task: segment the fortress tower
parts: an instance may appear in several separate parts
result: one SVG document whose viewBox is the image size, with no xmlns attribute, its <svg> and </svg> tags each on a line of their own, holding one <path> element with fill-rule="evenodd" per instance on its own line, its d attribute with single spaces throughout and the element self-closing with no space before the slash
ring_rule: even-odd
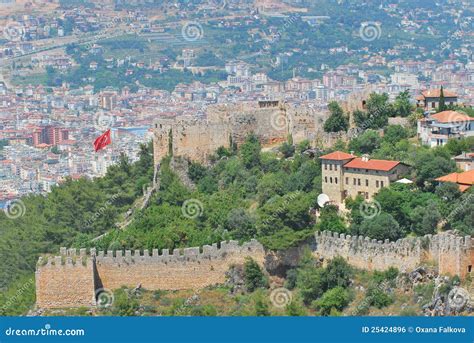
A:
<svg viewBox="0 0 474 343">
<path fill-rule="evenodd" d="M 154 158 L 156 164 L 169 153 L 198 161 L 203 162 L 221 146 L 229 147 L 231 142 L 241 145 L 248 134 L 253 133 L 258 137 L 263 146 L 271 146 L 286 141 L 289 135 L 293 136 L 293 141 L 297 143 L 305 139 L 314 140 L 316 134 L 322 127 L 324 120 L 325 113 L 315 111 L 306 105 L 296 107 L 276 101 L 260 101 L 246 103 L 218 105 L 214 105 L 207 108 L 206 116 L 202 118 L 188 116 L 165 118 L 160 118 L 155 121 L 153 129 L 154 133 Z"/>
</svg>

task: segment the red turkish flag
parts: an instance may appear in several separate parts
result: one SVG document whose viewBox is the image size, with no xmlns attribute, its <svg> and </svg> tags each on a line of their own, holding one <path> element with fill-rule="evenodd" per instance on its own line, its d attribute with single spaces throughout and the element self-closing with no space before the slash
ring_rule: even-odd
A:
<svg viewBox="0 0 474 343">
<path fill-rule="evenodd" d="M 96 138 L 96 139 L 94 142 L 94 148 L 96 152 L 102 149 L 108 145 L 111 144 L 110 129 L 107 130 L 107 131 L 100 136 Z"/>
</svg>

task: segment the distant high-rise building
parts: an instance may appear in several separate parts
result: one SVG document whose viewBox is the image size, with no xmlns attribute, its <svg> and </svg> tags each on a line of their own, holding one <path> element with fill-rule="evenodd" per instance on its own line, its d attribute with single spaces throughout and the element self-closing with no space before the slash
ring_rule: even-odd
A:
<svg viewBox="0 0 474 343">
<path fill-rule="evenodd" d="M 50 125 L 43 127 L 34 130 L 32 134 L 32 142 L 33 146 L 37 146 L 41 144 L 56 145 L 60 144 L 65 141 L 69 139 L 69 129 L 57 127 Z"/>
<path fill-rule="evenodd" d="M 108 110 L 113 110 L 117 105 L 117 92 L 113 91 L 105 91 L 100 93 L 99 98 L 99 104 L 101 108 Z"/>
</svg>

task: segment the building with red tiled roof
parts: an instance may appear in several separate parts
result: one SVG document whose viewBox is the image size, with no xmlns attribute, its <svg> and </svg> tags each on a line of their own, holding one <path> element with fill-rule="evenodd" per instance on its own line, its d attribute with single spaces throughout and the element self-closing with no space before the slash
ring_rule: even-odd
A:
<svg viewBox="0 0 474 343">
<path fill-rule="evenodd" d="M 320 159 L 337 160 L 344 160 L 351 159 L 355 157 L 354 155 L 339 151 L 336 151 L 319 157 Z"/>
<path fill-rule="evenodd" d="M 474 169 L 469 171 L 458 173 L 453 173 L 440 177 L 436 179 L 435 180 L 441 183 L 445 182 L 449 182 L 456 183 L 459 187 L 460 191 L 463 192 L 470 188 L 474 183 Z"/>
<path fill-rule="evenodd" d="M 439 98 L 441 95 L 441 89 L 432 89 L 428 90 L 422 91 L 421 95 L 425 98 L 434 98 L 432 97 Z M 457 97 L 457 94 L 448 90 L 443 90 L 444 97 Z"/>
<path fill-rule="evenodd" d="M 431 114 L 419 120 L 417 124 L 417 133 L 422 143 L 431 147 L 446 145 L 449 139 L 458 139 L 471 136 L 474 136 L 474 118 L 464 113 L 457 111 L 447 110 L 449 111 L 443 111 L 435 114 Z"/>
<path fill-rule="evenodd" d="M 398 181 L 408 170 L 408 166 L 398 161 L 371 159 L 366 155 L 359 157 L 338 151 L 320 157 L 322 165 L 322 189 L 324 194 L 328 195 L 330 201 L 336 204 L 342 204 L 347 197 L 354 198 L 360 194 L 364 199 L 369 200 L 383 187 L 389 186 L 391 182 Z"/>
<path fill-rule="evenodd" d="M 399 161 L 383 160 L 369 159 L 359 158 L 355 158 L 351 160 L 351 161 L 344 165 L 344 168 L 363 169 L 373 170 L 386 171 L 390 171 L 400 163 Z"/>
<path fill-rule="evenodd" d="M 471 121 L 474 121 L 474 118 L 464 113 L 459 112 L 450 110 L 446 110 L 435 114 L 431 114 L 429 117 L 430 119 L 435 120 L 440 123 L 446 124 L 447 123 L 463 123 Z"/>
<path fill-rule="evenodd" d="M 420 95 L 416 97 L 417 107 L 423 108 L 426 110 L 432 110 L 438 108 L 440 100 L 441 89 L 432 89 L 423 91 Z M 457 94 L 451 91 L 443 89 L 443 93 L 445 100 L 445 105 L 455 105 L 458 99 Z"/>
</svg>

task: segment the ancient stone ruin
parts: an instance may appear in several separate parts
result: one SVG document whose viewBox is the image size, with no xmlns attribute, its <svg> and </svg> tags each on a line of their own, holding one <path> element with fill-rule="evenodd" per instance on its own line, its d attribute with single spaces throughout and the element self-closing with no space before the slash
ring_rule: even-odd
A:
<svg viewBox="0 0 474 343">
<path fill-rule="evenodd" d="M 326 135 L 322 130 L 323 123 L 327 115 L 326 111 L 316 110 L 306 105 L 292 105 L 276 101 L 259 101 L 257 102 L 209 106 L 206 110 L 206 115 L 202 117 L 186 116 L 163 118 L 158 118 L 154 123 L 153 131 L 154 135 L 154 157 L 155 163 L 159 163 L 163 157 L 170 155 L 183 157 L 193 160 L 203 162 L 221 146 L 228 147 L 233 143 L 238 145 L 242 143 L 247 135 L 252 132 L 256 135 L 263 146 L 269 146 L 286 141 L 290 134 L 296 143 L 306 139 L 313 142 L 318 139 L 326 140 Z"/>
</svg>

